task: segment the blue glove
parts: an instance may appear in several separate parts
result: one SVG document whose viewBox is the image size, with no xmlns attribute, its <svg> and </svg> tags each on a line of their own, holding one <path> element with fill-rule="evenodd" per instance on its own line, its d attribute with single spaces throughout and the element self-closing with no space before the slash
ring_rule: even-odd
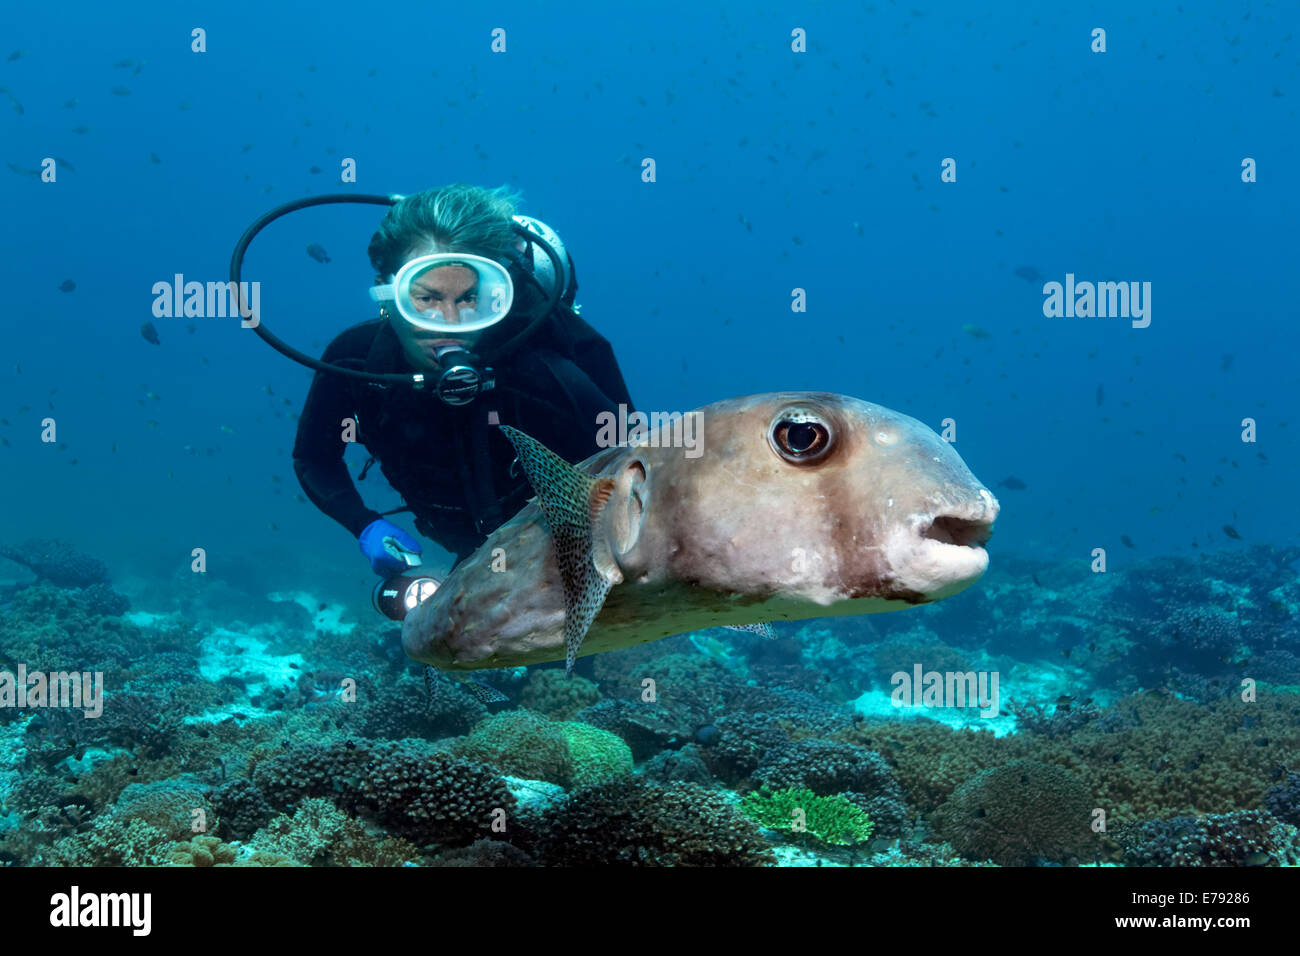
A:
<svg viewBox="0 0 1300 956">
<path fill-rule="evenodd" d="M 371 522 L 362 532 L 359 538 L 360 547 L 376 574 L 387 577 L 402 573 L 410 567 L 421 564 L 420 555 L 422 551 L 420 544 L 403 529 L 382 518 Z"/>
</svg>

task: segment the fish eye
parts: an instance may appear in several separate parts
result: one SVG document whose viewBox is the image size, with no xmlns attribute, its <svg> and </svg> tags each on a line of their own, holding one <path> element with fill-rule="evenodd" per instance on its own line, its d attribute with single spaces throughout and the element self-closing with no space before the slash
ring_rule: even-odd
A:
<svg viewBox="0 0 1300 956">
<path fill-rule="evenodd" d="M 769 433 L 770 442 L 775 451 L 786 461 L 796 464 L 808 464 L 821 459 L 831 447 L 833 436 L 831 429 L 821 416 L 809 409 L 792 408 L 783 410 L 775 419 Z"/>
</svg>

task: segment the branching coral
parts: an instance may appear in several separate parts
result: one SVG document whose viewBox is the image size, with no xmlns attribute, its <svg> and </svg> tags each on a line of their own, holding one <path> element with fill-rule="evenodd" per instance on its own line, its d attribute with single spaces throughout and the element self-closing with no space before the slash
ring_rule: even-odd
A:
<svg viewBox="0 0 1300 956">
<path fill-rule="evenodd" d="M 753 866 L 773 862 L 753 824 L 742 816 L 719 794 L 688 784 L 667 787 L 630 779 L 579 791 L 548 817 L 535 855 L 544 865 L 695 866 Z"/>
<path fill-rule="evenodd" d="M 874 825 L 870 817 L 863 809 L 841 795 L 821 796 L 806 788 L 792 787 L 773 791 L 767 788 L 746 795 L 740 802 L 740 810 L 763 827 L 795 835 L 806 834 L 822 844 L 845 846 L 868 842 L 872 836 Z"/>
</svg>

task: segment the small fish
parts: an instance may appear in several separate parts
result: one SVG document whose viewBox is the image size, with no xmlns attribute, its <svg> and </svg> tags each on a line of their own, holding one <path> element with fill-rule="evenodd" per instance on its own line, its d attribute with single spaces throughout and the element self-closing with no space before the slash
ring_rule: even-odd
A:
<svg viewBox="0 0 1300 956">
<path fill-rule="evenodd" d="M 135 65 L 135 61 L 130 58 L 125 58 L 113 64 L 114 68 L 127 69 L 132 67 Z"/>
<path fill-rule="evenodd" d="M 156 420 L 146 420 L 145 424 L 147 428 L 154 429 L 160 426 L 160 422 Z"/>
<path fill-rule="evenodd" d="M 1024 490 L 1028 487 L 1026 483 L 1014 476 L 1008 476 L 1000 482 L 998 486 L 1014 491 Z"/>
<path fill-rule="evenodd" d="M 992 334 L 975 325 L 967 323 L 962 325 L 962 330 L 974 338 L 987 340 L 992 338 Z"/>
<path fill-rule="evenodd" d="M 1030 282 L 1034 282 L 1044 277 L 1035 266 L 1023 265 L 1018 267 L 1014 271 L 1015 275 Z"/>
<path fill-rule="evenodd" d="M 313 165 L 309 169 L 309 173 L 314 175 L 318 175 L 322 172 L 321 167 Z"/>
<path fill-rule="evenodd" d="M 1225 535 L 1234 540 L 1242 540 L 1241 536 L 1233 526 L 1225 524 L 1222 529 Z"/>
<path fill-rule="evenodd" d="M 232 427 L 224 424 L 219 426 L 221 431 L 224 433 L 234 435 L 236 430 Z"/>
<path fill-rule="evenodd" d="M 145 392 L 147 398 L 154 400 L 160 400 L 160 397 L 157 393 L 150 391 Z"/>
<path fill-rule="evenodd" d="M 90 130 L 88 126 L 84 125 L 81 125 L 76 127 L 71 131 L 75 134 L 82 135 L 89 133 Z"/>
<path fill-rule="evenodd" d="M 329 263 L 331 260 L 325 249 L 319 243 L 309 243 L 306 248 L 307 254 L 314 260 L 321 263 Z"/>
<path fill-rule="evenodd" d="M 1076 698 L 1070 695 L 1062 695 L 1057 698 L 1056 705 L 1059 707 L 1063 706 L 1067 707 L 1074 703 Z"/>
<path fill-rule="evenodd" d="M 71 162 L 61 157 L 53 157 L 59 165 L 71 172 L 76 172 L 75 168 Z"/>
<path fill-rule="evenodd" d="M 75 108 L 77 104 L 77 100 L 75 97 L 69 99 L 63 104 L 63 108 L 68 109 Z"/>
<path fill-rule="evenodd" d="M 1135 549 L 1135 545 L 1131 539 L 1126 535 L 1121 535 L 1120 538 L 1121 542 L 1127 547 L 1131 549 Z"/>
<path fill-rule="evenodd" d="M 21 49 L 16 49 L 8 56 L 7 61 L 12 62 L 22 58 L 25 55 L 26 51 Z"/>
<path fill-rule="evenodd" d="M 152 322 L 145 322 L 141 327 L 140 331 L 143 338 L 152 344 L 156 345 L 160 345 L 160 339 L 157 331 Z"/>
<path fill-rule="evenodd" d="M 149 158 L 151 164 L 161 164 L 161 160 L 156 153 L 150 151 Z"/>
<path fill-rule="evenodd" d="M 1221 372 L 1227 372 L 1233 363 L 1235 356 L 1234 354 L 1226 354 L 1222 356 L 1221 365 Z"/>
<path fill-rule="evenodd" d="M 9 99 L 15 112 L 21 115 L 25 115 L 25 110 L 21 103 L 10 93 Z"/>
<path fill-rule="evenodd" d="M 1104 402 L 1104 391 L 1103 386 L 1099 384 L 1096 390 L 1096 405 L 1101 406 Z"/>
<path fill-rule="evenodd" d="M 127 87 L 119 85 L 111 88 L 111 94 L 119 96 L 128 96 L 132 93 Z"/>
<path fill-rule="evenodd" d="M 71 279 L 65 279 L 58 287 L 61 292 L 68 293 L 74 291 L 76 287 L 75 281 Z"/>
</svg>

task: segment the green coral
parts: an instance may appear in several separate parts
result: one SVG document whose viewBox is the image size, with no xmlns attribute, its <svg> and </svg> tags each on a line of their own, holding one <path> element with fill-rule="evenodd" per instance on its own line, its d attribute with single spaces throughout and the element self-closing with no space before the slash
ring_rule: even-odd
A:
<svg viewBox="0 0 1300 956">
<path fill-rule="evenodd" d="M 787 788 L 775 791 L 764 788 L 744 796 L 740 802 L 740 809 L 755 822 L 769 829 L 805 834 L 824 844 L 833 845 L 851 845 L 869 841 L 875 826 L 866 812 L 841 795 L 819 796 L 807 788 Z M 801 829 L 795 829 L 796 820 L 801 822 Z"/>
<path fill-rule="evenodd" d="M 490 765 L 508 775 L 525 779 L 549 781 L 570 788 L 606 783 L 633 772 L 633 756 L 630 747 L 617 735 L 580 722 L 554 722 L 528 710 L 502 712 L 482 722 L 467 736 L 456 740 L 451 749 L 454 755 Z"/>
<path fill-rule="evenodd" d="M 572 775 L 572 765 L 568 741 L 558 726 L 541 715 L 525 710 L 501 712 L 479 723 L 469 735 L 454 742 L 451 752 L 457 757 L 491 765 L 509 775 L 527 779 L 544 780 L 565 785 Z"/>
<path fill-rule="evenodd" d="M 633 754 L 628 744 L 616 734 L 579 722 L 564 722 L 557 725 L 567 741 L 571 759 L 568 785 L 575 787 L 591 786 L 610 782 L 622 776 L 632 773 L 634 766 Z"/>
</svg>

